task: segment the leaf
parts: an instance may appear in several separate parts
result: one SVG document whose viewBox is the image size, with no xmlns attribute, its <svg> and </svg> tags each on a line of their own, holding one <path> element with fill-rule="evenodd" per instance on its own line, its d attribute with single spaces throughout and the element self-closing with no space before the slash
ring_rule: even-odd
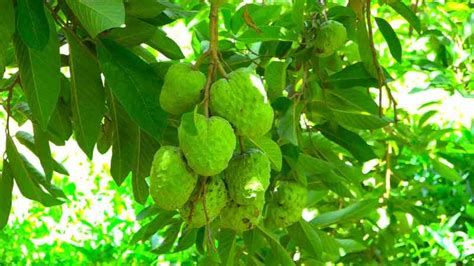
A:
<svg viewBox="0 0 474 266">
<path fill-rule="evenodd" d="M 42 131 L 37 124 L 33 124 L 34 137 L 35 143 L 35 148 L 36 154 L 40 161 L 44 171 L 47 180 L 50 181 L 52 177 L 53 167 L 53 160 L 49 143 L 49 140 L 46 132 Z"/>
<path fill-rule="evenodd" d="M 264 153 L 269 159 L 271 163 L 272 169 L 273 169 L 277 171 L 281 171 L 282 165 L 282 154 L 279 146 L 276 142 L 269 138 L 264 136 L 263 136 L 256 139 L 250 139 L 252 143 Z"/>
<path fill-rule="evenodd" d="M 378 17 L 375 17 L 375 20 L 378 26 L 388 45 L 390 51 L 392 55 L 398 62 L 402 62 L 402 50 L 400 40 L 399 40 L 397 35 L 391 26 L 387 21 L 382 18 Z"/>
<path fill-rule="evenodd" d="M 167 7 L 154 0 L 130 0 L 126 2 L 125 3 L 125 7 L 127 15 L 128 15 L 141 18 L 154 18 L 160 14 Z"/>
<path fill-rule="evenodd" d="M 133 168 L 133 165 L 136 159 L 135 157 L 137 153 L 136 150 L 138 149 L 137 142 L 139 135 L 139 128 L 130 118 L 123 108 L 112 95 L 109 91 L 109 108 L 111 115 L 114 131 L 114 136 L 112 150 L 111 165 L 110 172 L 117 185 L 120 186 Z"/>
<path fill-rule="evenodd" d="M 113 129 L 111 121 L 107 119 L 105 119 L 103 124 L 102 124 L 101 128 L 97 142 L 97 149 L 101 154 L 105 154 L 110 148 L 112 146 L 113 138 Z"/>
<path fill-rule="evenodd" d="M 142 220 L 149 217 L 159 214 L 162 210 L 158 206 L 154 205 L 152 205 L 143 209 L 137 214 L 136 219 L 138 221 Z"/>
<path fill-rule="evenodd" d="M 272 250 L 272 254 L 275 258 L 275 260 L 279 262 L 283 265 L 295 265 L 295 264 L 293 260 L 288 253 L 288 252 L 273 235 L 264 228 L 260 226 L 257 226 L 256 230 L 258 230 L 267 240 Z"/>
<path fill-rule="evenodd" d="M 259 26 L 259 32 L 253 29 L 249 29 L 236 39 L 245 43 L 249 44 L 257 42 L 274 41 L 298 41 L 298 36 L 295 32 L 282 27 L 276 26 Z"/>
<path fill-rule="evenodd" d="M 2 23 L 0 23 L 0 76 L 3 76 L 4 70 L 8 63 L 8 50 L 12 45 L 12 37 L 15 30 L 15 14 L 13 4 L 13 2 L 9 0 L 0 0 L 0 10 L 2 10 Z"/>
<path fill-rule="evenodd" d="M 18 0 L 17 3 L 18 14 L 17 19 L 17 31 L 19 35 L 22 40 L 29 48 L 37 50 L 43 50 L 49 42 L 50 31 L 50 26 L 49 26 L 42 0 Z M 53 27 L 51 30 L 52 32 L 54 28 Z"/>
<path fill-rule="evenodd" d="M 342 147 L 348 150 L 355 158 L 361 162 L 365 162 L 369 160 L 377 158 L 371 147 L 358 135 L 353 132 L 346 129 L 340 126 L 336 125 L 330 125 L 329 123 L 325 123 L 325 124 L 318 126 L 318 128 L 324 136 L 338 144 Z"/>
<path fill-rule="evenodd" d="M 462 181 L 462 177 L 459 175 L 455 169 L 447 165 L 440 160 L 440 158 L 433 158 L 431 161 L 434 170 L 442 177 L 452 182 L 458 182 Z"/>
<path fill-rule="evenodd" d="M 280 137 L 285 140 L 296 146 L 298 146 L 297 128 L 299 128 L 300 113 L 303 108 L 295 103 L 292 104 L 285 113 L 279 120 L 278 128 L 277 130 Z"/>
<path fill-rule="evenodd" d="M 362 251 L 367 249 L 368 248 L 359 242 L 352 239 L 336 239 L 336 240 L 344 251 L 344 252 L 349 253 L 353 253 Z"/>
<path fill-rule="evenodd" d="M 108 29 L 118 27 L 125 23 L 125 8 L 122 0 L 103 0 L 99 1 L 89 0 L 66 0 L 67 4 L 84 27 L 87 32 L 94 38 L 100 33 Z"/>
<path fill-rule="evenodd" d="M 363 63 L 360 62 L 353 64 L 346 67 L 340 71 L 330 76 L 328 80 L 331 86 L 335 88 L 351 88 L 356 86 L 373 87 L 377 87 L 378 85 L 377 81 L 365 68 Z"/>
<path fill-rule="evenodd" d="M 407 20 L 414 29 L 419 33 L 421 32 L 421 23 L 419 19 L 413 11 L 401 1 L 393 1 L 393 2 L 389 4 L 394 10 Z"/>
<path fill-rule="evenodd" d="M 188 113 L 184 113 L 181 117 L 181 125 L 185 131 L 189 134 L 193 136 L 196 136 L 198 133 L 195 122 L 195 112 L 186 112 Z"/>
<path fill-rule="evenodd" d="M 176 213 L 175 211 L 161 211 L 157 217 L 147 224 L 141 227 L 139 231 L 135 233 L 130 241 L 130 245 L 134 245 L 139 241 L 145 241 L 147 240 L 160 229 L 172 223 L 177 220 L 172 217 L 177 214 Z"/>
<path fill-rule="evenodd" d="M 141 20 L 136 18 L 131 17 L 127 17 L 126 22 L 126 27 L 122 28 L 113 29 L 107 36 L 117 42 L 125 46 L 131 47 L 139 45 L 145 42 L 151 38 L 154 34 L 157 29 L 156 26 L 152 25 Z"/>
<path fill-rule="evenodd" d="M 368 216 L 371 212 L 376 210 L 379 205 L 378 199 L 365 199 L 367 200 L 362 200 L 346 207 L 335 211 L 329 212 L 324 213 L 314 218 L 311 222 L 311 224 L 320 227 L 324 227 L 328 226 L 332 224 L 338 224 L 361 218 Z"/>
<path fill-rule="evenodd" d="M 289 235 L 295 242 L 299 246 L 307 251 L 312 257 L 317 258 L 321 258 L 322 254 L 322 243 L 317 232 L 315 230 L 309 223 L 303 220 L 299 220 L 301 221 L 295 223 L 287 228 Z"/>
<path fill-rule="evenodd" d="M 14 183 L 10 168 L 8 163 L 5 159 L 3 162 L 3 172 L 0 172 L 0 231 L 7 225 L 12 205 L 12 192 Z"/>
<path fill-rule="evenodd" d="M 106 81 L 121 104 L 130 116 L 140 127 L 157 140 L 159 140 L 167 124 L 167 114 L 160 108 L 158 99 L 160 92 L 161 85 L 152 68 L 137 56 L 125 48 L 110 40 L 102 40 L 101 45 L 98 46 L 98 54 L 101 67 L 105 77 Z"/>
<path fill-rule="evenodd" d="M 218 252 L 220 259 L 221 263 L 220 265 L 230 266 L 234 265 L 234 261 L 236 253 L 236 235 L 235 231 L 228 229 L 221 229 L 221 231 L 220 231 L 217 239 L 219 244 L 218 248 Z"/>
<path fill-rule="evenodd" d="M 71 76 L 71 101 L 73 125 L 76 139 L 79 146 L 90 159 L 92 159 L 93 152 L 101 127 L 101 121 L 105 111 L 105 94 L 100 75 L 101 73 L 98 63 L 95 57 L 74 33 L 67 29 L 64 30 L 68 41 L 70 54 L 69 61 Z"/>
<path fill-rule="evenodd" d="M 306 176 L 310 176 L 327 173 L 334 169 L 334 165 L 328 162 L 311 156 L 303 153 L 299 153 L 301 154 L 298 157 L 297 166 L 296 166 L 298 170 L 303 172 Z"/>
<path fill-rule="evenodd" d="M 183 59 L 185 57 L 184 56 L 180 48 L 176 42 L 167 36 L 165 32 L 157 28 L 153 35 L 146 43 L 150 46 L 158 51 L 170 59 L 175 60 Z"/>
<path fill-rule="evenodd" d="M 28 48 L 16 34 L 14 40 L 14 44 L 18 63 L 21 82 L 28 104 L 32 112 L 33 117 L 40 125 L 43 130 L 46 130 L 47 126 L 56 106 L 60 91 L 61 85 L 60 64 L 60 60 L 58 40 L 55 31 L 51 30 L 49 36 L 47 45 L 40 51 Z M 52 29 L 54 29 L 52 20 L 48 19 Z"/>
<path fill-rule="evenodd" d="M 159 247 L 152 250 L 154 253 L 161 254 L 169 253 L 171 250 L 178 237 L 181 227 L 183 223 L 182 220 L 178 220 L 178 221 L 170 225 L 166 231 L 162 236 L 164 239 L 162 243 L 161 243 Z"/>
<path fill-rule="evenodd" d="M 272 101 L 277 98 L 281 96 L 284 89 L 285 89 L 286 85 L 287 72 L 286 71 L 289 64 L 288 62 L 278 61 L 272 61 L 266 66 L 264 75 L 266 83 L 268 88 L 267 90 L 269 99 Z"/>
<path fill-rule="evenodd" d="M 307 1 L 301 0 L 294 0 L 293 3 L 292 18 L 297 30 L 300 31 L 304 28 L 304 24 L 305 18 L 304 14 L 305 8 L 305 2 Z"/>
<path fill-rule="evenodd" d="M 137 138 L 137 146 L 134 164 L 132 170 L 132 178 L 133 192 L 135 200 L 141 204 L 145 204 L 149 194 L 149 189 L 145 179 L 148 175 L 149 177 L 151 167 L 155 152 L 159 149 L 159 143 L 146 133 L 141 130 L 139 130 Z"/>
<path fill-rule="evenodd" d="M 176 247 L 173 251 L 173 253 L 180 252 L 178 251 L 183 251 L 189 248 L 195 243 L 197 235 L 198 229 L 192 228 L 186 228 L 188 229 L 184 229 L 179 239 Z"/>
<path fill-rule="evenodd" d="M 9 164 L 11 168 L 11 172 L 20 191 L 25 197 L 39 202 L 48 207 L 51 206 L 62 204 L 63 202 L 53 197 L 49 194 L 43 191 L 37 182 L 35 182 L 35 178 L 32 174 L 30 165 L 26 165 L 25 162 L 27 162 L 19 153 L 13 141 L 10 136 L 7 136 L 7 141 L 6 148 Z"/>
</svg>

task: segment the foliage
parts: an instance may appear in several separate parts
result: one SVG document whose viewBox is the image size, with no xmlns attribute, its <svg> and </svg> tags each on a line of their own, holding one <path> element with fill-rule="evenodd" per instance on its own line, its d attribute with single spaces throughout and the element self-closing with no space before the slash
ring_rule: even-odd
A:
<svg viewBox="0 0 474 266">
<path fill-rule="evenodd" d="M 268 1 L 264 4 L 218 1 L 210 5 L 202 1 L 144 1 L 134 0 L 80 1 L 0 0 L 3 21 L 0 25 L 0 73 L 6 73 L 0 83 L 1 103 L 6 112 L 6 149 L 0 182 L 0 208 L 1 246 L 9 247 L 0 256 L 7 263 L 21 261 L 17 251 L 24 242 L 29 247 L 49 247 L 28 241 L 31 235 L 46 233 L 27 224 L 7 223 L 10 210 L 18 205 L 12 198 L 12 180 L 24 197 L 52 207 L 33 211 L 39 215 L 43 212 L 57 220 L 62 216 L 54 212 L 75 198 L 65 169 L 52 155 L 52 144 L 62 146 L 72 138 L 89 158 L 94 160 L 94 146 L 101 154 L 111 150 L 110 174 L 118 186 L 116 194 L 124 197 L 132 191 L 136 201 L 144 207 L 136 218 L 144 223 L 129 240 L 133 223 L 117 220 L 110 223 L 119 227 L 136 252 L 136 262 L 151 263 L 153 256 L 203 264 L 287 265 L 302 264 L 318 265 L 327 262 L 356 263 L 438 263 L 469 262 L 474 254 L 473 222 L 474 124 L 434 123 L 442 108 L 442 102 L 428 102 L 416 113 L 397 108 L 397 101 L 403 108 L 403 88 L 418 84 L 409 92 L 421 94 L 441 89 L 451 94 L 472 97 L 474 57 L 473 6 L 462 1 L 432 2 L 409 6 L 401 0 L 373 2 L 359 0 L 335 1 L 322 5 L 317 1 Z M 155 152 L 163 145 L 178 146 L 178 128 L 182 120 L 188 134 L 196 135 L 195 119 L 208 113 L 210 83 L 240 68 L 250 68 L 265 84 L 266 94 L 275 114 L 272 129 L 264 136 L 250 134 L 238 138 L 241 148 L 259 148 L 271 162 L 272 174 L 266 197 L 270 198 L 278 182 L 296 182 L 309 190 L 302 218 L 285 228 L 272 228 L 263 223 L 243 233 L 220 228 L 217 221 L 199 228 L 190 228 L 176 211 L 164 211 L 151 203 L 147 179 Z M 183 117 L 167 113 L 161 108 L 159 97 L 168 68 L 179 61 L 188 63 L 208 76 L 201 103 Z M 90 243 L 78 247 L 67 244 L 55 245 L 67 254 L 82 254 L 95 258 L 92 262 L 112 262 L 130 247 Z M 190 49 L 176 43 L 179 36 L 167 35 L 165 30 L 185 24 L 191 34 Z M 328 22 L 347 31 L 338 28 L 337 44 L 327 41 L 321 31 Z M 13 132 L 10 127 L 14 120 L 18 125 L 32 124 L 30 132 Z M 25 156 L 23 146 L 38 159 L 41 170 Z M 52 263 L 64 262 L 46 254 L 38 256 Z M 93 228 L 105 240 L 109 231 Z M 423 83 L 410 80 L 414 73 L 423 78 Z M 332 48 L 321 53 L 321 45 Z"/>
</svg>

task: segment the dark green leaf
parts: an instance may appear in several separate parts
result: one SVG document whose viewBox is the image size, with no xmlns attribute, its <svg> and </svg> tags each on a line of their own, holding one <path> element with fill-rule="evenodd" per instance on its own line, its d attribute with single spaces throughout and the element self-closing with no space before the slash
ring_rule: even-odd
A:
<svg viewBox="0 0 474 266">
<path fill-rule="evenodd" d="M 12 174 L 18 187 L 20 191 L 25 197 L 39 202 L 46 206 L 52 206 L 62 204 L 63 202 L 44 192 L 41 188 L 37 181 L 36 177 L 33 176 L 34 173 L 31 172 L 32 166 L 25 164 L 26 160 L 23 156 L 20 155 L 11 137 L 7 136 L 7 143 L 6 147 L 8 159 Z"/>
<path fill-rule="evenodd" d="M 12 205 L 12 192 L 14 183 L 10 168 L 6 160 L 3 160 L 3 172 L 0 172 L 0 231 L 7 225 Z"/>
<path fill-rule="evenodd" d="M 257 42 L 274 41 L 297 41 L 298 36 L 295 32 L 282 27 L 276 26 L 261 26 L 257 32 L 255 29 L 249 29 L 237 38 L 238 40 L 243 42 L 249 44 Z"/>
<path fill-rule="evenodd" d="M 323 135 L 341 146 L 346 149 L 358 160 L 362 162 L 377 158 L 371 147 L 357 134 L 342 127 L 337 125 L 333 125 L 326 123 L 318 127 Z"/>
<path fill-rule="evenodd" d="M 368 216 L 371 212 L 376 211 L 379 205 L 378 199 L 365 199 L 367 200 L 362 200 L 346 207 L 342 209 L 330 212 L 324 213 L 314 218 L 310 223 L 319 227 L 324 227 L 333 224 L 338 223 L 342 223 L 361 218 Z"/>
<path fill-rule="evenodd" d="M 165 32 L 159 29 L 157 29 L 154 33 L 153 35 L 146 43 L 170 59 L 175 60 L 183 59 L 185 57 L 184 56 L 180 48 L 176 42 L 167 36 Z"/>
<path fill-rule="evenodd" d="M 162 211 L 159 207 L 155 205 L 152 205 L 145 208 L 138 213 L 136 217 L 136 220 L 139 221 L 149 217 L 152 216 L 156 215 Z"/>
<path fill-rule="evenodd" d="M 401 1 L 393 1 L 393 2 L 389 4 L 394 10 L 407 20 L 410 24 L 416 31 L 420 33 L 421 31 L 421 24 L 419 19 L 413 11 Z"/>
<path fill-rule="evenodd" d="M 50 181 L 52 177 L 53 167 L 54 165 L 50 147 L 47 133 L 41 130 L 37 124 L 33 124 L 34 137 L 35 149 L 36 153 L 35 153 L 38 157 L 40 161 L 44 171 L 47 180 Z"/>
<path fill-rule="evenodd" d="M 140 228 L 140 230 L 134 234 L 130 242 L 131 245 L 135 245 L 138 241 L 145 241 L 147 240 L 154 234 L 159 230 L 168 225 L 176 221 L 173 217 L 176 213 L 175 211 L 161 211 L 158 216 L 150 222 Z"/>
<path fill-rule="evenodd" d="M 85 0 L 66 0 L 66 2 L 75 15 L 79 20 L 86 30 L 92 37 L 96 37 L 100 33 L 108 29 L 120 26 L 125 23 L 125 10 L 123 1 L 119 0 L 83 1 Z"/>
<path fill-rule="evenodd" d="M 447 165 L 440 160 L 440 158 L 435 158 L 431 160 L 434 170 L 442 177 L 452 182 L 458 182 L 462 181 L 462 179 L 455 169 Z"/>
<path fill-rule="evenodd" d="M 68 30 L 64 30 L 69 44 L 69 49 L 70 53 L 69 60 L 71 75 L 71 98 L 72 116 L 75 135 L 77 142 L 80 147 L 91 160 L 94 148 L 99 134 L 102 118 L 105 111 L 105 94 L 100 75 L 101 73 L 98 63 L 95 57 L 74 33 Z"/>
<path fill-rule="evenodd" d="M 97 142 L 97 147 L 98 151 L 102 154 L 105 154 L 110 148 L 112 146 L 114 129 L 112 126 L 113 124 L 110 120 L 106 119 L 105 119 L 103 124 L 102 124 L 101 128 Z"/>
<path fill-rule="evenodd" d="M 377 87 L 378 84 L 376 79 L 372 77 L 372 76 L 365 68 L 363 63 L 359 62 L 352 65 L 347 66 L 342 70 L 330 76 L 328 80 L 329 80 L 331 86 L 335 88 L 351 88 L 356 86 L 373 87 Z"/>
<path fill-rule="evenodd" d="M 312 257 L 317 258 L 321 258 L 322 252 L 322 245 L 321 240 L 318 234 L 311 224 L 303 220 L 299 220 L 301 221 L 295 223 L 287 228 L 290 236 L 295 242 L 299 246 L 307 251 Z"/>
<path fill-rule="evenodd" d="M 398 62 L 402 62 L 402 50 L 400 42 L 397 35 L 391 26 L 387 21 L 382 18 L 376 17 L 375 20 L 378 26 L 388 45 L 390 51 L 392 55 Z"/>
<path fill-rule="evenodd" d="M 294 103 L 291 106 L 279 120 L 278 128 L 277 130 L 280 137 L 285 140 L 298 147 L 298 135 L 297 128 L 299 128 L 300 115 L 302 107 Z"/>
<path fill-rule="evenodd" d="M 158 254 L 162 254 L 169 253 L 172 249 L 178 237 L 181 227 L 183 223 L 182 220 L 179 220 L 170 225 L 166 231 L 166 232 L 161 236 L 165 238 L 158 248 L 153 249 L 153 252 Z"/>
<path fill-rule="evenodd" d="M 264 153 L 269 159 L 271 163 L 272 169 L 273 169 L 277 171 L 281 171 L 282 163 L 282 154 L 279 146 L 276 142 L 271 139 L 267 137 L 263 136 L 255 139 L 250 139 L 252 143 Z"/>
<path fill-rule="evenodd" d="M 146 182 L 145 177 L 149 176 L 151 167 L 155 152 L 159 149 L 159 143 L 151 137 L 146 133 L 141 130 L 138 133 L 136 146 L 138 147 L 136 150 L 137 154 L 133 157 L 137 158 L 135 159 L 132 171 L 132 180 L 133 190 L 134 196 L 136 201 L 144 205 L 149 194 L 148 184 Z"/>
<path fill-rule="evenodd" d="M 126 28 L 119 28 L 111 30 L 107 36 L 112 39 L 121 44 L 130 47 L 135 46 L 145 42 L 151 38 L 156 30 L 157 30 L 156 26 L 152 25 L 141 20 L 136 18 L 131 17 L 127 17 L 126 22 Z"/>
<path fill-rule="evenodd" d="M 0 10 L 2 10 L 2 23 L 0 23 L 0 77 L 3 76 L 4 70 L 8 63 L 8 50 L 12 45 L 12 36 L 15 31 L 15 15 L 14 11 L 13 2 L 9 0 L 0 0 Z"/>
<path fill-rule="evenodd" d="M 286 70 L 288 66 L 288 62 L 278 61 L 272 61 L 266 66 L 264 74 L 268 89 L 267 90 L 269 99 L 272 101 L 278 97 L 281 97 L 282 93 L 286 86 L 286 81 L 287 75 Z"/>
<path fill-rule="evenodd" d="M 234 261 L 236 253 L 236 235 L 235 231 L 227 229 L 221 229 L 221 231 L 220 231 L 217 239 L 219 244 L 218 248 L 218 252 L 220 259 L 221 263 L 220 265 L 230 266 L 234 265 Z"/>
<path fill-rule="evenodd" d="M 176 247 L 173 252 L 177 252 L 185 250 L 189 248 L 194 244 L 196 240 L 197 234 L 198 229 L 190 228 L 185 228 L 182 233 L 179 239 Z"/>
<path fill-rule="evenodd" d="M 290 256 L 288 252 L 280 243 L 274 235 L 266 229 L 260 226 L 259 226 L 255 229 L 257 230 L 266 238 L 272 250 L 272 254 L 276 260 L 277 261 L 283 265 L 295 265 L 294 261 L 293 260 Z"/>
<path fill-rule="evenodd" d="M 125 2 L 125 7 L 127 15 L 129 15 L 141 18 L 153 18 L 159 15 L 166 7 L 155 0 L 127 0 L 129 1 Z"/>
<path fill-rule="evenodd" d="M 157 140 L 159 140 L 167 124 L 167 114 L 160 108 L 158 99 L 160 92 L 161 85 L 152 68 L 133 53 L 110 40 L 103 40 L 101 45 L 99 45 L 98 50 L 100 64 L 105 77 L 106 81 L 121 104 L 133 120 L 144 130 Z"/>
<path fill-rule="evenodd" d="M 18 4 L 17 31 L 22 40 L 29 48 L 37 50 L 43 50 L 46 46 L 50 39 L 50 27 L 47 20 L 45 13 L 45 9 L 42 0 L 18 0 L 17 3 Z M 54 28 L 51 28 L 52 32 Z"/>
<path fill-rule="evenodd" d="M 47 127 L 56 106 L 61 87 L 60 60 L 58 40 L 55 31 L 51 29 L 47 45 L 40 51 L 32 49 L 27 47 L 17 35 L 14 39 L 15 49 L 18 62 L 22 86 L 34 119 L 38 122 L 44 131 Z M 53 25 L 52 19 L 49 19 L 50 24 Z"/>
<path fill-rule="evenodd" d="M 301 153 L 298 157 L 297 165 L 297 169 L 309 177 L 314 175 L 327 173 L 328 172 L 335 168 L 334 167 L 331 163 L 311 156 L 303 153 Z"/>
</svg>

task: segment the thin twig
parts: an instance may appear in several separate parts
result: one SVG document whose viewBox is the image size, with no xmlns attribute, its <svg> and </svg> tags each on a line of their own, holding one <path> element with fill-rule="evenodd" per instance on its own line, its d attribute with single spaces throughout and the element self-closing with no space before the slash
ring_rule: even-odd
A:
<svg viewBox="0 0 474 266">
<path fill-rule="evenodd" d="M 200 66 L 209 55 L 209 51 L 207 51 L 204 53 L 198 58 L 193 66 L 194 71 L 195 70 L 199 69 Z"/>
<path fill-rule="evenodd" d="M 244 154 L 245 152 L 244 144 L 243 141 L 243 137 L 241 136 L 239 136 L 239 141 L 241 154 Z"/>
<path fill-rule="evenodd" d="M 392 147 L 389 141 L 387 144 L 386 162 L 386 166 L 385 181 L 386 192 L 384 196 L 387 200 L 388 199 L 390 195 L 391 185 L 391 174 L 392 176 L 391 164 L 390 160 L 391 160 Z"/>
</svg>

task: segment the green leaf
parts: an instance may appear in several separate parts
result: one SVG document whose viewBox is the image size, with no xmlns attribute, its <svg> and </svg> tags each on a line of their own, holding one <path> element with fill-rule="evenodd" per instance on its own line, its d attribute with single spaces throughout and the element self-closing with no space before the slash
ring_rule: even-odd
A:
<svg viewBox="0 0 474 266">
<path fill-rule="evenodd" d="M 287 228 L 288 232 L 290 236 L 295 242 L 299 246 L 308 252 L 312 257 L 317 258 L 321 258 L 322 254 L 322 245 L 321 240 L 318 234 L 314 228 L 307 222 L 303 220 L 298 221 L 300 222 L 295 223 Z"/>
<path fill-rule="evenodd" d="M 103 0 L 99 1 L 89 0 L 66 0 L 66 2 L 70 8 L 89 34 L 94 38 L 100 33 L 108 29 L 118 27 L 125 23 L 125 8 L 122 0 Z"/>
<path fill-rule="evenodd" d="M 375 17 L 375 20 L 378 26 L 388 45 L 390 51 L 392 55 L 398 62 L 402 62 L 402 50 L 400 40 L 399 40 L 397 35 L 391 26 L 387 21 L 382 18 L 378 17 Z"/>
<path fill-rule="evenodd" d="M 50 181 L 52 177 L 53 167 L 53 159 L 51 153 L 48 136 L 47 132 L 42 131 L 37 124 L 33 124 L 34 138 L 36 155 L 37 155 L 40 161 L 44 171 L 47 180 Z"/>
<path fill-rule="evenodd" d="M 269 232 L 264 228 L 260 226 L 257 226 L 256 230 L 258 230 L 267 240 L 272 250 L 272 255 L 275 257 L 276 261 L 280 262 L 283 265 L 295 265 L 295 264 L 293 260 L 290 256 L 288 252 L 280 243 L 273 234 Z"/>
<path fill-rule="evenodd" d="M 43 191 L 38 182 L 36 181 L 37 179 L 33 174 L 32 170 L 32 166 L 25 164 L 26 160 L 22 155 L 20 155 L 13 141 L 10 136 L 7 136 L 7 141 L 6 148 L 8 159 L 12 174 L 18 187 L 20 191 L 25 197 L 39 202 L 48 207 L 51 206 L 62 204 L 63 202 L 55 198 L 49 194 Z"/>
<path fill-rule="evenodd" d="M 328 226 L 332 224 L 338 224 L 365 217 L 378 208 L 379 204 L 378 199 L 365 199 L 367 200 L 362 200 L 339 210 L 324 213 L 314 218 L 310 223 L 314 225 L 320 227 L 324 227 Z"/>
<path fill-rule="evenodd" d="M 22 40 L 29 48 L 37 50 L 43 50 L 49 42 L 50 38 L 50 26 L 49 26 L 42 0 L 18 0 L 17 5 L 18 12 L 17 23 L 17 31 L 19 35 Z M 52 32 L 54 28 L 51 28 Z"/>
<path fill-rule="evenodd" d="M 249 29 L 236 39 L 245 43 L 249 44 L 257 42 L 276 41 L 298 41 L 298 36 L 295 32 L 282 27 L 276 26 L 261 26 L 258 32 L 254 29 Z"/>
<path fill-rule="evenodd" d="M 341 247 L 346 253 L 353 253 L 362 251 L 367 249 L 368 248 L 361 243 L 352 239 L 336 239 L 336 240 Z"/>
<path fill-rule="evenodd" d="M 176 42 L 167 36 L 165 32 L 157 28 L 153 35 L 146 43 L 150 46 L 158 51 L 170 59 L 175 60 L 183 59 L 185 57 L 184 56 L 180 48 Z"/>
<path fill-rule="evenodd" d="M 335 88 L 351 88 L 356 86 L 373 87 L 377 87 L 378 85 L 377 81 L 365 68 L 363 63 L 359 62 L 352 65 L 346 67 L 340 71 L 330 76 L 328 80 L 331 86 Z"/>
<path fill-rule="evenodd" d="M 139 128 L 130 118 L 123 108 L 109 91 L 109 109 L 113 125 L 114 137 L 112 147 L 111 169 L 110 167 L 111 174 L 117 184 L 121 185 L 133 168 L 137 153 L 138 146 L 137 145 L 137 140 L 139 136 Z"/>
<path fill-rule="evenodd" d="M 2 23 L 0 23 L 0 77 L 3 76 L 4 70 L 8 63 L 8 50 L 12 45 L 12 37 L 15 30 L 15 15 L 14 11 L 13 2 L 9 0 L 0 0 L 0 10 L 2 10 Z"/>
<path fill-rule="evenodd" d="M 50 119 L 56 107 L 61 87 L 60 60 L 58 41 L 55 30 L 50 30 L 48 42 L 44 49 L 40 51 L 28 48 L 16 34 L 14 40 L 14 44 L 18 63 L 21 82 L 28 104 L 32 112 L 33 117 L 40 125 L 43 130 L 46 130 Z M 48 19 L 49 23 L 53 25 L 52 19 Z"/>
<path fill-rule="evenodd" d="M 304 14 L 305 8 L 305 2 L 307 1 L 301 0 L 294 0 L 293 3 L 292 18 L 297 30 L 300 31 L 304 28 L 304 24 L 305 18 Z"/>
<path fill-rule="evenodd" d="M 131 17 L 127 17 L 126 22 L 126 28 L 120 28 L 112 29 L 107 36 L 110 38 L 123 45 L 130 47 L 142 44 L 148 40 L 153 36 L 155 31 L 157 30 L 156 26 L 152 25 L 141 20 L 136 18 Z"/>
<path fill-rule="evenodd" d="M 184 113 L 181 117 L 181 125 L 189 135 L 196 136 L 198 133 L 195 122 L 196 112 L 186 112 L 188 113 Z"/>
<path fill-rule="evenodd" d="M 302 108 L 301 106 L 296 104 L 297 103 L 292 103 L 292 104 L 285 113 L 279 120 L 278 129 L 277 129 L 279 136 L 283 139 L 296 146 L 298 146 L 298 137 L 297 128 L 299 128 L 300 115 Z"/>
<path fill-rule="evenodd" d="M 217 238 L 219 244 L 218 248 L 218 252 L 220 259 L 221 263 L 220 265 L 230 266 L 234 265 L 234 261 L 236 253 L 236 235 L 235 231 L 227 229 L 221 229 Z"/>
<path fill-rule="evenodd" d="M 419 33 L 421 32 L 421 23 L 419 19 L 413 11 L 401 1 L 393 1 L 395 2 L 389 4 L 394 10 L 407 20 L 414 29 Z"/>
<path fill-rule="evenodd" d="M 263 136 L 256 139 L 250 139 L 252 143 L 264 153 L 269 159 L 270 160 L 272 169 L 276 170 L 277 171 L 281 171 L 282 165 L 282 154 L 279 146 L 276 142 L 269 138 L 264 136 Z"/>
<path fill-rule="evenodd" d="M 159 143 L 146 133 L 141 130 L 138 133 L 137 142 L 136 146 L 137 146 L 134 164 L 132 170 L 132 183 L 134 196 L 136 201 L 142 204 L 145 204 L 149 194 L 149 190 L 148 185 L 145 179 L 149 175 L 153 159 L 155 153 L 159 147 Z"/>
<path fill-rule="evenodd" d="M 160 108 L 158 99 L 160 92 L 161 85 L 152 68 L 137 56 L 125 48 L 110 40 L 103 40 L 101 45 L 98 46 L 99 61 L 107 83 L 110 87 L 120 103 L 131 117 L 140 127 L 157 140 L 159 140 L 167 124 L 167 114 Z"/>
<path fill-rule="evenodd" d="M 349 151 L 355 158 L 361 162 L 365 162 L 369 160 L 377 158 L 371 147 L 357 134 L 342 127 L 337 125 L 332 125 L 329 123 L 325 123 L 325 124 L 318 126 L 318 128 L 324 136 L 338 144 Z"/>
<path fill-rule="evenodd" d="M 266 66 L 264 75 L 266 83 L 268 88 L 267 90 L 269 99 L 272 101 L 278 97 L 282 96 L 282 93 L 286 86 L 287 70 L 286 72 L 289 62 L 279 61 L 272 61 Z"/>
<path fill-rule="evenodd" d="M 159 230 L 168 225 L 178 220 L 172 217 L 176 215 L 176 211 L 161 211 L 158 216 L 150 222 L 140 228 L 140 230 L 135 233 L 130 241 L 130 245 L 134 245 L 139 241 L 145 241 L 147 240 L 154 234 Z"/>
<path fill-rule="evenodd" d="M 247 4 L 238 9 L 236 13 L 234 8 L 231 12 L 233 15 L 230 22 L 230 27 L 234 33 L 238 33 L 241 28 L 246 24 L 244 20 L 244 12 L 247 12 L 248 17 L 250 17 L 257 27 L 264 25 L 270 25 L 271 22 L 277 20 L 280 15 L 282 7 L 281 5 L 277 5 L 267 4 L 263 5 L 255 4 Z M 225 8 L 225 6 L 222 7 Z"/>
<path fill-rule="evenodd" d="M 126 14 L 132 16 L 142 18 L 154 18 L 159 15 L 162 11 L 166 9 L 166 6 L 163 5 L 158 2 L 160 1 L 152 0 L 128 0 L 125 4 Z"/>
<path fill-rule="evenodd" d="M 178 220 L 178 221 L 170 225 L 166 231 L 166 232 L 161 236 L 165 238 L 158 248 L 154 248 L 152 251 L 155 253 L 159 254 L 163 254 L 168 253 L 172 250 L 173 246 L 177 239 L 182 225 L 183 224 L 182 220 Z"/>
<path fill-rule="evenodd" d="M 8 163 L 5 159 L 3 162 L 3 172 L 0 172 L 0 231 L 7 225 L 12 205 L 12 192 L 14 183 L 10 168 Z"/>
<path fill-rule="evenodd" d="M 459 175 L 455 169 L 447 165 L 440 160 L 440 158 L 435 158 L 431 160 L 431 161 L 433 168 L 440 176 L 452 182 L 458 182 L 462 181 L 462 177 Z"/>
<path fill-rule="evenodd" d="M 69 61 L 71 76 L 71 98 L 72 116 L 75 135 L 78 145 L 91 160 L 94 148 L 100 131 L 101 121 L 105 111 L 105 94 L 100 75 L 101 73 L 98 63 L 94 55 L 82 43 L 74 33 L 66 29 L 65 32 L 69 45 L 70 56 Z"/>
<path fill-rule="evenodd" d="M 179 239 L 176 247 L 173 251 L 174 253 L 185 250 L 191 247 L 195 243 L 198 229 L 192 228 L 185 228 L 182 233 Z"/>
<path fill-rule="evenodd" d="M 298 170 L 303 172 L 305 175 L 309 177 L 314 175 L 323 174 L 330 172 L 335 166 L 332 164 L 328 162 L 311 156 L 303 153 L 299 153 L 301 154 L 298 157 L 297 166 L 296 166 Z"/>
</svg>

